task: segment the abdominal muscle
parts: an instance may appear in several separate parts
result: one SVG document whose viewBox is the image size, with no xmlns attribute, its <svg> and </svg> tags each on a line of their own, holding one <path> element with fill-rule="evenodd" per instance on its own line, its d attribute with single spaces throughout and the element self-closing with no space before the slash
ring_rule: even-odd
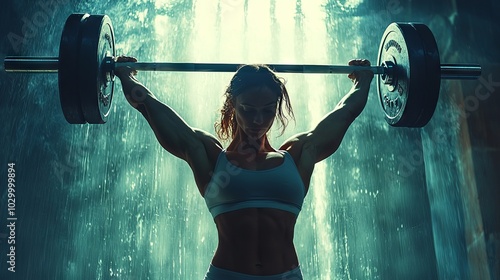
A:
<svg viewBox="0 0 500 280">
<path fill-rule="evenodd" d="M 241 273 L 253 275 L 270 275 L 283 273 L 293 269 L 299 265 L 298 260 L 293 243 L 294 229 L 296 218 L 295 214 L 283 210 L 268 208 L 247 208 L 221 214 L 214 219 L 217 227 L 219 240 L 218 247 L 212 261 L 212 265 L 219 268 Z"/>
</svg>

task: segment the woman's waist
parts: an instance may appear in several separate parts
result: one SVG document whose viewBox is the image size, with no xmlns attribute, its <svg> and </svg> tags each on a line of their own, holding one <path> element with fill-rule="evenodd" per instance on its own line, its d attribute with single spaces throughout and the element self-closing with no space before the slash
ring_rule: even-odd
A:
<svg viewBox="0 0 500 280">
<path fill-rule="evenodd" d="M 295 249 L 293 245 L 277 250 L 276 248 L 272 249 L 267 249 L 260 246 L 256 247 L 247 246 L 247 249 L 237 248 L 228 248 L 223 245 L 219 244 L 216 252 L 212 260 L 212 265 L 213 265 L 219 268 L 241 273 L 255 275 L 270 275 L 282 273 L 290 270 L 298 266 L 298 260 Z"/>
<path fill-rule="evenodd" d="M 286 238 L 284 234 L 256 235 L 258 234 L 245 234 L 245 235 L 233 237 L 229 239 L 219 236 L 217 251 L 229 255 L 233 255 L 238 258 L 246 256 L 254 258 L 263 258 L 267 257 L 271 259 L 278 257 L 283 254 L 296 253 L 292 238 Z"/>
</svg>

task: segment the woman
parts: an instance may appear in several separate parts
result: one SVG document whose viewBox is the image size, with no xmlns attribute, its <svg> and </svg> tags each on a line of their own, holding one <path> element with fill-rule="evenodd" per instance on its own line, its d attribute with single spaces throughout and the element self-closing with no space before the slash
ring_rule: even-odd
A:
<svg viewBox="0 0 500 280">
<path fill-rule="evenodd" d="M 217 135 L 232 142 L 225 149 L 216 138 L 207 132 L 190 127 L 175 111 L 161 102 L 135 78 L 136 70 L 122 67 L 115 70 L 115 74 L 120 78 L 125 96 L 130 104 L 142 113 L 152 128 L 160 144 L 169 152 L 187 162 L 192 169 L 198 190 L 204 198 L 218 230 L 218 246 L 210 265 L 205 279 L 303 279 L 293 242 L 295 224 L 308 188 L 314 165 L 332 154 L 337 150 L 346 131 L 365 106 L 373 75 L 372 71 L 358 71 L 347 75 L 354 82 L 351 90 L 312 130 L 293 136 L 276 150 L 270 144 L 266 135 L 277 116 L 285 129 L 287 119 L 283 112 L 283 106 L 293 118 L 293 114 L 288 94 L 282 81 L 266 65 L 244 65 L 236 72 L 226 91 L 226 100 L 221 111 L 221 120 L 216 125 Z M 370 65 L 369 60 L 350 60 L 349 65 Z M 134 57 L 117 57 L 120 62 L 137 61 Z"/>
</svg>

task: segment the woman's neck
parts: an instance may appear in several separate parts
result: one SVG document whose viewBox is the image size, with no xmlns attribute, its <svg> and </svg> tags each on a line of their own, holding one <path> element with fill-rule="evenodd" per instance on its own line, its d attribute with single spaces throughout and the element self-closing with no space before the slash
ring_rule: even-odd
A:
<svg viewBox="0 0 500 280">
<path fill-rule="evenodd" d="M 229 151 L 233 151 L 244 154 L 249 153 L 253 153 L 257 154 L 260 153 L 264 153 L 272 151 L 275 151 L 270 144 L 266 134 L 260 138 L 256 138 L 250 137 L 246 134 L 240 130 L 239 130 L 226 150 Z"/>
</svg>

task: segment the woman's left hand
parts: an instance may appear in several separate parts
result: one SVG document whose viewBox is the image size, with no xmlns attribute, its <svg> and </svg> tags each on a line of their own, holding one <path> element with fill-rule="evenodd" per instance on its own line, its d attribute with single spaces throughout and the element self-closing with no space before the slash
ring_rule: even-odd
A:
<svg viewBox="0 0 500 280">
<path fill-rule="evenodd" d="M 353 71 L 355 72 L 349 74 L 348 77 L 352 80 L 354 84 L 359 83 L 365 83 L 370 84 L 374 76 L 374 73 L 370 70 L 363 70 L 361 71 Z M 365 59 L 355 59 L 350 61 L 349 60 L 348 65 L 353 66 L 371 66 L 371 64 L 369 60 Z"/>
</svg>

